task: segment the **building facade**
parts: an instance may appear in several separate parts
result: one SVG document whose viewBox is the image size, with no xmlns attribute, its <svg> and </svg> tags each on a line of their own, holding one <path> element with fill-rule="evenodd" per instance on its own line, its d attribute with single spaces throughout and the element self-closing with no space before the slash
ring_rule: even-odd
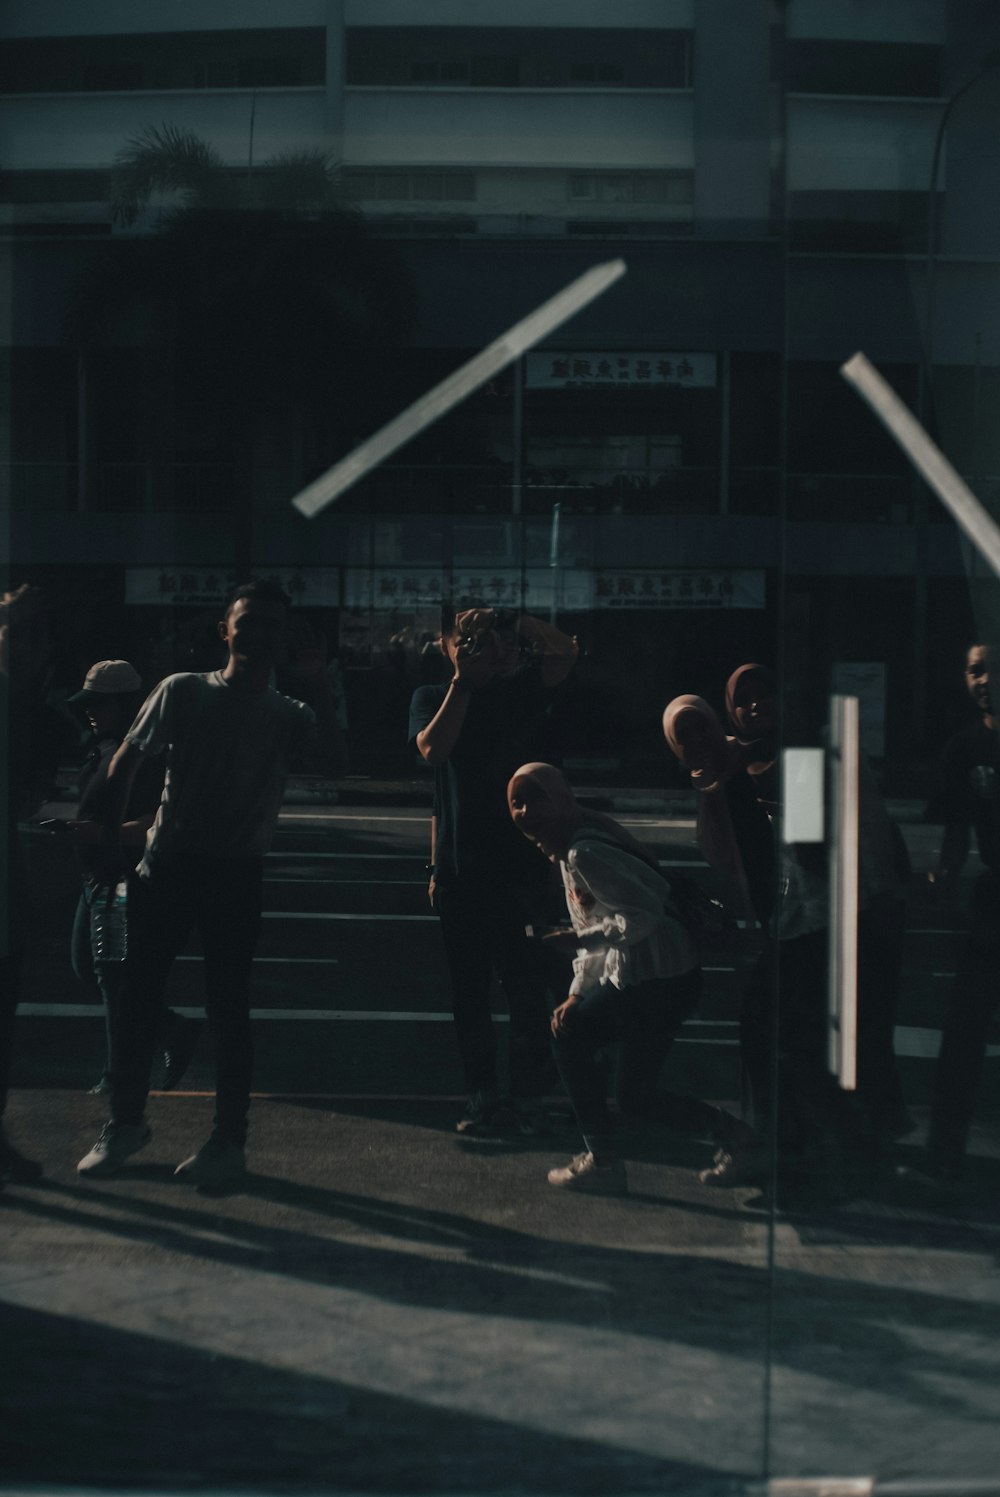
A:
<svg viewBox="0 0 1000 1497">
<path fill-rule="evenodd" d="M 934 744 L 913 662 L 949 679 L 954 651 L 971 628 L 966 557 L 900 456 L 837 374 L 843 360 L 862 348 L 938 435 L 946 451 L 989 503 L 1000 497 L 1000 430 L 991 415 L 1000 385 L 1000 220 L 985 210 L 1000 151 L 1000 16 L 982 0 L 606 0 L 255 0 L 177 0 L 169 9 L 114 0 L 10 0 L 0 17 L 0 181 L 10 474 L 9 573 L 51 569 L 70 590 L 100 576 L 107 613 L 146 642 L 201 613 L 243 560 L 281 576 L 337 631 L 343 661 L 363 680 L 414 680 L 441 596 L 480 596 L 558 616 L 584 643 L 606 719 L 626 724 L 636 772 L 656 756 L 656 705 L 684 688 L 717 696 L 719 679 L 749 654 L 782 660 L 787 677 L 822 696 L 839 669 L 866 667 L 876 752 L 901 770 Z M 115 154 L 149 127 L 190 133 L 214 146 L 227 181 L 266 183 L 289 153 L 322 152 L 338 167 L 338 187 L 406 281 L 412 314 L 362 349 L 278 340 L 251 392 L 244 344 L 210 329 L 177 360 L 145 310 L 122 311 L 103 340 L 74 333 L 73 308 L 110 253 L 156 245 L 182 196 L 159 190 L 131 225 L 114 221 L 108 205 Z M 622 256 L 629 272 L 613 289 L 381 466 L 314 522 L 292 511 L 291 496 L 379 425 L 592 264 Z M 589 728 L 581 759 L 622 760 L 621 745 Z M 376 747 L 388 697 L 358 689 L 359 703 L 381 702 L 364 731 Z M 230 373 L 242 422 L 218 403 Z"/>
</svg>

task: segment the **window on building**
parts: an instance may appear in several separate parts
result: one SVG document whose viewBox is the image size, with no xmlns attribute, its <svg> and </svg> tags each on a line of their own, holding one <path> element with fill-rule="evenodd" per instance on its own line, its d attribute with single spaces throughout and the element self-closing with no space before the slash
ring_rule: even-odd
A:
<svg viewBox="0 0 1000 1497">
<path fill-rule="evenodd" d="M 793 92 L 824 94 L 899 97 L 939 97 L 941 92 L 942 47 L 926 44 L 816 39 L 791 39 L 786 44 L 786 87 Z"/>
<path fill-rule="evenodd" d="M 322 85 L 325 78 L 325 31 L 321 28 L 288 28 L 156 34 L 83 36 L 67 38 L 6 38 L 0 53 L 0 93 L 118 91 Z"/>
<path fill-rule="evenodd" d="M 401 86 L 464 85 L 489 88 L 612 86 L 636 88 L 685 88 L 691 86 L 691 32 L 672 29 L 516 28 L 382 27 L 350 27 L 347 32 L 347 83 L 352 85 Z"/>
<path fill-rule="evenodd" d="M 275 56 L 253 56 L 240 58 L 237 63 L 237 86 L 254 88 L 299 86 L 302 81 L 302 58 L 290 55 L 285 57 Z"/>
<path fill-rule="evenodd" d="M 431 201 L 458 202 L 475 201 L 477 194 L 475 173 L 466 171 L 410 171 L 386 168 L 366 170 L 348 168 L 344 175 L 344 181 L 348 196 L 357 201 Z"/>
<path fill-rule="evenodd" d="M 801 191 L 790 194 L 788 221 L 789 242 L 792 248 L 799 251 L 828 250 L 884 253 L 925 252 L 927 245 L 928 221 L 928 200 L 926 191 L 844 191 Z"/>
<path fill-rule="evenodd" d="M 105 203 L 108 197 L 110 172 L 97 170 L 60 171 L 28 170 L 0 172 L 0 202 L 26 205 L 64 203 Z"/>
<path fill-rule="evenodd" d="M 693 203 L 693 172 L 630 172 L 576 173 L 570 174 L 568 194 L 571 201 L 584 202 L 664 204 L 680 205 Z"/>
<path fill-rule="evenodd" d="M 570 82 L 576 84 L 598 84 L 611 85 L 625 82 L 625 71 L 623 65 L 619 63 L 578 62 L 571 65 L 570 72 Z"/>
</svg>

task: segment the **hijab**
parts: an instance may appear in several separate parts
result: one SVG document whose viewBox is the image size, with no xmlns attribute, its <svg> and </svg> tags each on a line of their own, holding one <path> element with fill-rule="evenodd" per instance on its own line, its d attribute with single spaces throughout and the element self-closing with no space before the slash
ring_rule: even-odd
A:
<svg viewBox="0 0 1000 1497">
<path fill-rule="evenodd" d="M 776 814 L 778 807 L 778 786 L 777 749 L 774 724 L 765 732 L 754 721 L 745 708 L 737 704 L 736 698 L 742 684 L 752 678 L 758 678 L 763 688 L 763 694 L 776 701 L 777 695 L 777 683 L 773 672 L 766 666 L 754 662 L 742 665 L 734 671 L 727 682 L 725 696 L 727 713 L 737 741 L 743 747 L 743 762 L 758 791 L 758 796 L 770 815 Z"/>
<path fill-rule="evenodd" d="M 768 667 L 752 662 L 738 667 L 729 678 L 725 691 L 726 709 L 730 725 L 736 738 L 740 743 L 748 744 L 764 737 L 745 708 L 737 704 L 737 695 L 742 684 L 753 678 L 757 678 L 763 688 L 763 695 L 775 701 L 777 697 L 777 685 L 774 675 Z"/>
<path fill-rule="evenodd" d="M 545 853 L 564 862 L 575 836 L 589 827 L 615 841 L 626 850 L 651 866 L 656 866 L 646 848 L 612 817 L 580 806 L 567 779 L 559 769 L 546 763 L 534 762 L 521 766 L 508 783 L 508 806 L 515 824 L 529 840 L 536 841 Z M 521 807 L 517 798 L 528 787 L 533 793 L 529 806 Z"/>
<path fill-rule="evenodd" d="M 693 787 L 702 792 L 714 791 L 725 782 L 739 765 L 740 757 L 735 740 L 727 738 L 717 715 L 708 703 L 698 695 L 680 695 L 669 703 L 663 714 L 663 731 L 671 751 L 689 771 Z M 682 722 L 686 718 L 699 721 L 704 739 L 696 750 L 684 744 Z"/>
</svg>

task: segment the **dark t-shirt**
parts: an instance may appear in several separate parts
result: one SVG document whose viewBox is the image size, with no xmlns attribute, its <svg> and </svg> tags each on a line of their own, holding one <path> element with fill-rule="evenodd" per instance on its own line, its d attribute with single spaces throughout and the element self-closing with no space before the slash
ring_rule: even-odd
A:
<svg viewBox="0 0 1000 1497">
<path fill-rule="evenodd" d="M 982 862 L 991 869 L 1000 873 L 1000 736 L 980 720 L 956 734 L 945 746 L 937 771 L 935 788 L 924 817 L 929 822 L 948 824 L 958 823 L 974 829 Z"/>
<path fill-rule="evenodd" d="M 99 820 L 110 762 L 120 744 L 115 738 L 105 738 L 98 742 L 81 768 L 78 784 L 78 797 L 77 820 Z M 161 755 L 140 762 L 131 789 L 124 817 L 124 821 L 135 820 L 154 814 L 160 802 L 164 778 L 164 762 Z M 77 855 L 83 872 L 87 875 L 92 873 L 91 860 L 94 850 L 82 846 L 77 848 Z M 138 849 L 132 862 L 133 866 L 139 859 Z"/>
<path fill-rule="evenodd" d="M 436 877 L 445 882 L 461 877 L 501 877 L 527 880 L 545 878 L 547 863 L 514 826 L 507 807 L 506 790 L 509 779 L 522 764 L 546 758 L 550 692 L 543 686 L 537 666 L 528 666 L 512 677 L 495 680 L 472 693 L 460 735 L 448 760 L 435 767 L 434 813 L 437 819 Z M 447 685 L 419 686 L 411 699 L 408 738 L 411 743 L 437 714 L 448 691 Z"/>
<path fill-rule="evenodd" d="M 758 788 L 746 773 L 739 771 L 725 783 L 725 793 L 734 835 L 741 859 L 754 912 L 762 925 L 766 926 L 772 914 L 777 883 L 774 833 L 770 820 L 758 796 Z"/>
</svg>

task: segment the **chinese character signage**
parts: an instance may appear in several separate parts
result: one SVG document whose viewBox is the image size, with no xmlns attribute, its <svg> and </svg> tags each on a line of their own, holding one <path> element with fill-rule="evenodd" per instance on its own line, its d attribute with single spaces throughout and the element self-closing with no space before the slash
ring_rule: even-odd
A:
<svg viewBox="0 0 1000 1497">
<path fill-rule="evenodd" d="M 458 605 L 477 603 L 496 608 L 518 611 L 544 611 L 554 606 L 566 610 L 587 610 L 591 605 L 592 590 L 590 573 L 584 571 L 541 568 L 524 569 L 484 567 L 478 570 L 463 570 L 459 572 L 394 569 L 350 569 L 345 574 L 344 604 L 347 608 L 383 611 L 415 611 L 438 607 L 444 599 Z"/>
<path fill-rule="evenodd" d="M 570 568 L 490 569 L 457 572 L 359 568 L 346 571 L 344 604 L 350 609 L 411 614 L 437 608 L 443 599 L 461 606 L 476 601 L 492 607 L 539 613 L 551 610 L 581 612 L 597 609 L 677 609 L 764 608 L 767 599 L 764 571 L 676 569 L 601 569 L 594 572 Z"/>
<path fill-rule="evenodd" d="M 235 586 L 245 579 L 225 568 L 171 566 L 126 568 L 125 601 L 131 605 L 186 606 L 208 607 L 223 604 Z M 335 606 L 341 601 L 338 568 L 283 567 L 275 569 L 257 569 L 253 576 L 275 582 L 289 595 L 293 603 L 308 606 Z"/>
<path fill-rule="evenodd" d="M 599 570 L 593 574 L 593 608 L 603 610 L 671 609 L 678 610 L 727 609 L 763 609 L 766 602 L 766 580 L 763 570 L 652 570 Z"/>
<path fill-rule="evenodd" d="M 638 388 L 653 386 L 676 386 L 694 388 L 714 388 L 717 383 L 717 356 L 713 353 L 653 352 L 584 352 L 536 351 L 526 354 L 526 387 L 535 389 Z"/>
</svg>

